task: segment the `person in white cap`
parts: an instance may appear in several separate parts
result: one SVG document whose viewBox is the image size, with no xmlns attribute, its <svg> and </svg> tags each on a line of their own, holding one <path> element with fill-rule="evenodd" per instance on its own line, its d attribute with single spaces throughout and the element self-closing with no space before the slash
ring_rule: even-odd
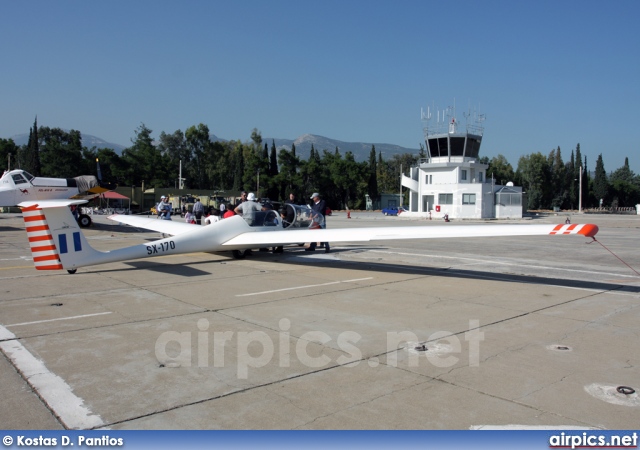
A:
<svg viewBox="0 0 640 450">
<path fill-rule="evenodd" d="M 168 197 L 163 195 L 160 201 L 156 207 L 158 218 L 165 220 L 171 220 L 171 216 L 172 206 L 168 201 Z"/>
<path fill-rule="evenodd" d="M 234 210 L 236 214 L 240 214 L 250 226 L 253 225 L 255 217 L 255 212 L 268 210 L 261 205 L 261 204 L 256 201 L 256 197 L 254 193 L 250 192 L 247 196 L 247 201 L 244 202 L 238 205 Z"/>
<path fill-rule="evenodd" d="M 325 218 L 320 225 L 320 228 L 325 229 L 326 227 L 326 202 L 320 198 L 320 193 L 314 192 L 311 196 L 311 200 L 313 201 L 313 205 L 311 205 L 311 209 L 315 212 L 321 214 Z M 328 253 L 330 252 L 330 246 L 328 242 L 321 242 L 320 246 L 325 248 L 325 252 Z M 309 247 L 304 251 L 315 251 L 317 244 L 316 242 L 311 242 Z"/>
</svg>

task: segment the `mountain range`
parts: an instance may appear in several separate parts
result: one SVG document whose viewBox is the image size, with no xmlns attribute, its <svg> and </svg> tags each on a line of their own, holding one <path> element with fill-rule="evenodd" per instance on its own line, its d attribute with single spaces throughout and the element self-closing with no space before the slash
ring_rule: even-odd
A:
<svg viewBox="0 0 640 450">
<path fill-rule="evenodd" d="M 317 135 L 309 134 L 305 134 L 295 139 L 271 138 L 263 138 L 263 142 L 268 144 L 270 149 L 272 142 L 274 142 L 278 150 L 283 149 L 291 150 L 293 144 L 295 144 L 296 150 L 296 154 L 303 159 L 307 159 L 312 145 L 315 149 L 321 151 L 326 150 L 333 152 L 336 146 L 343 155 L 347 152 L 352 152 L 357 161 L 363 161 L 368 160 L 372 145 L 375 145 L 376 152 L 382 152 L 384 159 L 389 159 L 393 154 L 413 153 L 417 153 L 419 149 L 413 149 L 391 144 L 381 143 L 346 142 Z M 98 137 L 86 134 L 82 134 L 82 144 L 87 147 L 108 148 L 113 149 L 116 153 L 121 154 L 126 147 L 121 145 L 108 142 Z M 20 134 L 11 137 L 17 145 L 27 145 L 29 134 Z M 227 140 L 212 134 L 210 136 L 211 141 L 227 142 Z"/>
</svg>

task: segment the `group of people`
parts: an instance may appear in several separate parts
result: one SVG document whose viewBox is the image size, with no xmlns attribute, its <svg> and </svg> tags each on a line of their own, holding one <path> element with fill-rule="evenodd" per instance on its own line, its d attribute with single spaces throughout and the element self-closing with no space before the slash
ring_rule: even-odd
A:
<svg viewBox="0 0 640 450">
<path fill-rule="evenodd" d="M 211 208 L 203 221 L 205 213 L 205 207 L 197 198 L 191 213 L 184 208 L 185 221 L 189 223 L 209 225 L 222 219 L 231 217 L 236 214 L 240 215 L 250 224 L 252 223 L 256 212 L 272 210 L 272 205 L 264 205 L 257 201 L 255 194 L 244 191 L 241 194 L 240 200 L 234 208 L 231 204 L 221 204 L 219 208 Z M 172 206 L 167 196 L 162 195 L 160 201 L 156 207 L 158 218 L 165 220 L 171 220 Z M 282 219 L 285 224 L 293 223 L 294 217 L 288 217 L 295 214 L 295 208 L 287 208 L 286 204 L 297 205 L 295 194 L 290 193 L 288 198 L 280 212 Z M 324 217 L 327 215 L 327 208 L 326 203 L 321 197 L 319 193 L 315 192 L 309 198 L 314 202 L 311 206 L 312 214 L 318 214 Z M 326 254 L 330 252 L 330 246 L 328 242 L 321 242 L 320 247 L 325 249 Z M 316 250 L 317 246 L 317 242 L 311 242 L 309 247 L 304 250 L 311 252 Z M 322 220 L 318 222 L 320 228 L 326 229 L 326 220 Z"/>
</svg>

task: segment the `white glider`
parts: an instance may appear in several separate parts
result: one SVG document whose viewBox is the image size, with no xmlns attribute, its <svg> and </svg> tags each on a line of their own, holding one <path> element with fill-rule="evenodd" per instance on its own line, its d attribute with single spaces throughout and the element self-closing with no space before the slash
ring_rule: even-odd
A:
<svg viewBox="0 0 640 450">
<path fill-rule="evenodd" d="M 557 235 L 580 235 L 593 238 L 598 231 L 598 226 L 590 224 L 429 226 L 383 227 L 336 229 L 319 229 L 318 225 L 325 219 L 305 207 L 290 207 L 288 221 L 275 211 L 259 212 L 248 222 L 238 215 L 204 226 L 135 216 L 115 215 L 108 218 L 114 221 L 164 233 L 171 236 L 151 242 L 105 252 L 93 249 L 88 243 L 70 212 L 69 206 L 84 203 L 84 200 L 53 200 L 20 203 L 35 266 L 39 270 L 66 270 L 73 274 L 80 267 L 166 255 L 199 252 L 218 252 L 233 251 L 235 257 L 242 257 L 251 249 L 309 242 L 362 242 L 407 239 Z"/>
</svg>

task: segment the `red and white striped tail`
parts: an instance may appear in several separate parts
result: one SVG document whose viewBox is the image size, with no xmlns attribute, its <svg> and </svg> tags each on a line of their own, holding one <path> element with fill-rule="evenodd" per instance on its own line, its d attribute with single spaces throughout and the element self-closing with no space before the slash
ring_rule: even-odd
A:
<svg viewBox="0 0 640 450">
<path fill-rule="evenodd" d="M 52 235 L 42 210 L 35 205 L 22 208 L 23 216 L 34 263 L 37 270 L 61 270 L 63 267 Z"/>
<path fill-rule="evenodd" d="M 598 231 L 598 226 L 591 224 L 558 224 L 549 234 L 553 235 L 558 234 L 568 235 L 571 234 L 578 234 L 583 235 L 588 237 L 592 237 L 596 235 Z"/>
</svg>

